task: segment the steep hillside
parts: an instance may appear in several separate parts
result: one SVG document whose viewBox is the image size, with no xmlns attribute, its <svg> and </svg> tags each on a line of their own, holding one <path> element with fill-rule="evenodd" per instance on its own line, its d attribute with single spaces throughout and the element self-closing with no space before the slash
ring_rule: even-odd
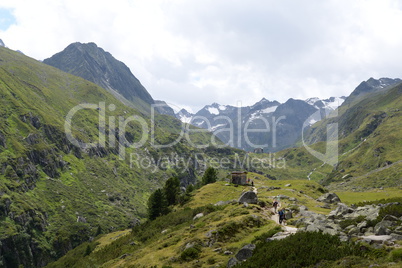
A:
<svg viewBox="0 0 402 268">
<path fill-rule="evenodd" d="M 125 99 L 131 102 L 141 110 L 145 110 L 149 112 L 151 104 L 154 104 L 154 100 L 136 77 L 132 73 L 128 67 L 124 63 L 117 60 L 109 53 L 105 51 L 94 43 L 83 44 L 78 42 L 69 45 L 64 50 L 45 60 L 42 62 L 55 67 L 63 71 L 76 75 L 94 83 L 106 89 L 124 102 Z"/>
<path fill-rule="evenodd" d="M 154 118 L 144 117 L 138 110 L 125 106 L 104 89 L 84 79 L 74 76 L 5 48 L 0 48 L 0 199 L 0 262 L 2 267 L 39 267 L 59 257 L 96 234 L 134 226 L 145 214 L 146 202 L 150 193 L 171 176 L 179 177 L 183 186 L 196 182 L 197 178 L 203 172 L 205 164 L 196 157 L 201 155 L 233 157 L 234 153 L 231 149 L 220 151 L 213 148 L 198 149 L 196 145 L 210 144 L 211 135 L 207 133 L 193 133 L 189 128 L 184 136 L 182 123 L 170 116 L 158 115 Z"/>
<path fill-rule="evenodd" d="M 381 90 L 366 94 L 358 99 L 351 95 L 352 101 L 347 100 L 337 111 L 338 115 L 324 120 L 312 126 L 304 137 L 307 144 L 312 144 L 324 154 L 327 136 L 327 126 L 334 124 L 338 126 L 339 140 L 339 162 L 322 182 L 327 185 L 333 182 L 337 182 L 333 187 L 351 187 L 357 189 L 362 189 L 376 187 L 397 186 L 402 184 L 401 178 L 402 172 L 401 154 L 402 144 L 402 111 L 402 83 L 389 87 L 385 87 Z"/>
</svg>

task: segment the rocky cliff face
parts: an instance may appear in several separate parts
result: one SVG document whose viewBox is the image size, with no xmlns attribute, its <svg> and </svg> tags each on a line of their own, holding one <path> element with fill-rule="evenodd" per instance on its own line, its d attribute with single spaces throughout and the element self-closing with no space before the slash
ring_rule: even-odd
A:
<svg viewBox="0 0 402 268">
<path fill-rule="evenodd" d="M 83 78 L 96 84 L 106 89 L 119 98 L 119 95 L 131 102 L 140 109 L 150 110 L 150 104 L 154 104 L 154 100 L 136 77 L 132 73 L 128 67 L 122 62 L 117 60 L 109 53 L 105 51 L 94 43 L 83 44 L 78 42 L 70 45 L 62 51 L 43 61 L 45 63 L 61 70 Z"/>
</svg>

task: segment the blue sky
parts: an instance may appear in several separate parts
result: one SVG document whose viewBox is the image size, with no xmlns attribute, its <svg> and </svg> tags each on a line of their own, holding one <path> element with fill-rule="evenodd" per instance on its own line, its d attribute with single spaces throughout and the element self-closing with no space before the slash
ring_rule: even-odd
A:
<svg viewBox="0 0 402 268">
<path fill-rule="evenodd" d="M 6 31 L 11 25 L 16 23 L 15 17 L 13 16 L 12 11 L 13 10 L 0 8 L 0 30 L 2 31 Z"/>
</svg>

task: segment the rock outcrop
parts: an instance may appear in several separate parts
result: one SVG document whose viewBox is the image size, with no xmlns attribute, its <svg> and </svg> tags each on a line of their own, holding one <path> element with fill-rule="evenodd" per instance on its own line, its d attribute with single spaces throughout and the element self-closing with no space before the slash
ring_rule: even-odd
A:
<svg viewBox="0 0 402 268">
<path fill-rule="evenodd" d="M 256 193 L 252 191 L 247 191 L 249 192 L 244 192 L 240 197 L 238 201 L 240 203 L 257 204 L 258 202 L 258 198 Z"/>
<path fill-rule="evenodd" d="M 306 210 L 306 207 L 301 207 L 297 217 L 301 217 L 294 223 L 299 226 L 299 231 L 317 232 L 321 232 L 339 236 L 341 240 L 346 241 L 352 237 L 356 237 L 359 239 L 366 239 L 370 243 L 380 243 L 398 240 L 402 240 L 402 228 L 401 221 L 399 218 L 389 215 L 386 216 L 374 226 L 370 226 L 370 222 L 377 219 L 381 207 L 387 206 L 393 204 L 393 203 L 382 205 L 368 205 L 361 207 L 353 208 L 342 203 L 338 203 L 337 207 L 327 216 Z M 345 227 L 341 227 L 348 220 L 355 223 Z"/>
<path fill-rule="evenodd" d="M 323 195 L 318 198 L 317 201 L 327 203 L 333 204 L 331 203 L 337 203 L 341 202 L 340 198 L 334 193 L 327 193 Z"/>
</svg>

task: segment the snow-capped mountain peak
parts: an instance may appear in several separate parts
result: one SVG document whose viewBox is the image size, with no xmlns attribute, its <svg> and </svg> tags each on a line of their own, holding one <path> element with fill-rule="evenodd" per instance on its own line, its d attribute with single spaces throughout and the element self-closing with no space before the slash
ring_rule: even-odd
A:
<svg viewBox="0 0 402 268">
<path fill-rule="evenodd" d="M 343 97 L 331 97 L 327 99 L 322 99 L 315 97 L 306 99 L 305 102 L 313 106 L 317 109 L 335 110 L 336 109 L 345 101 L 346 97 L 342 96 Z"/>
<path fill-rule="evenodd" d="M 193 114 L 189 112 L 185 109 L 184 108 L 182 109 L 177 113 L 176 112 L 176 117 L 181 121 L 184 123 L 190 123 L 194 115 L 195 114 Z"/>
</svg>

